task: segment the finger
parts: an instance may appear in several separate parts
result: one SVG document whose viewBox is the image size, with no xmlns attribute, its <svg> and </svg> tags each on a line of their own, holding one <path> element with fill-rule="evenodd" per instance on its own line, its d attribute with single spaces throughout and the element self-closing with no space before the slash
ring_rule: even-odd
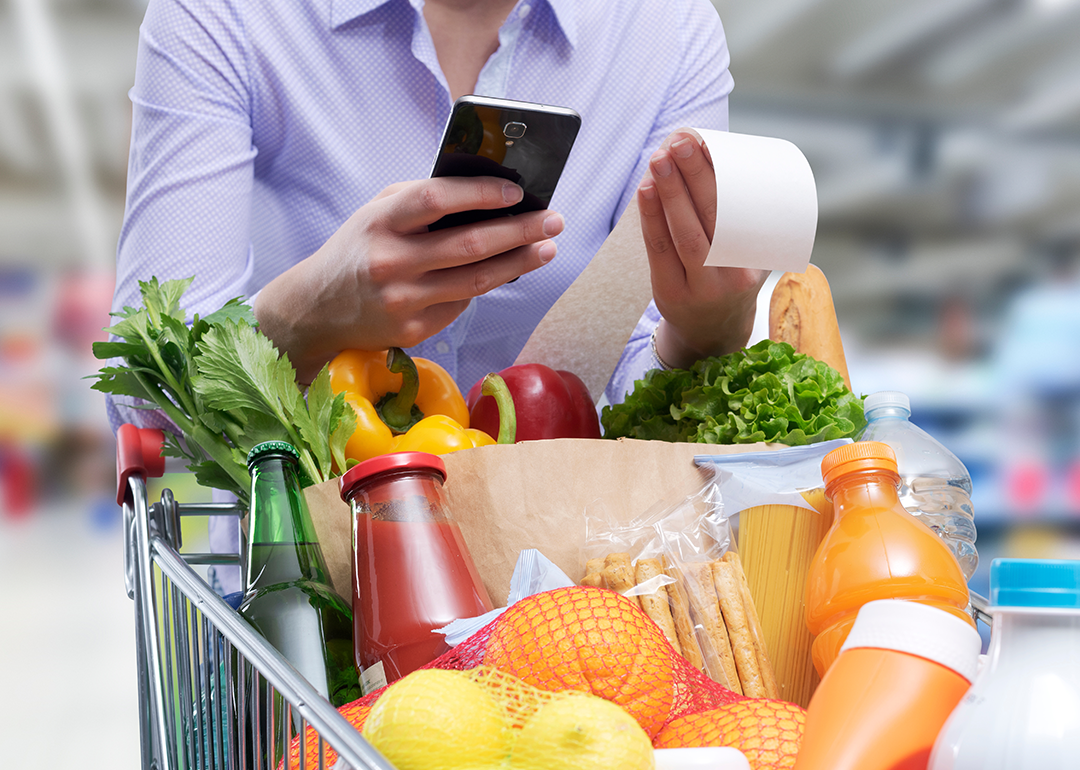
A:
<svg viewBox="0 0 1080 770">
<path fill-rule="evenodd" d="M 523 194 L 522 187 L 507 180 L 494 177 L 441 177 L 417 181 L 393 196 L 386 197 L 380 202 L 385 204 L 382 212 L 388 228 L 400 233 L 412 233 L 421 231 L 447 214 L 479 209 L 490 210 L 508 207 L 521 201 Z"/>
<path fill-rule="evenodd" d="M 715 173 L 704 144 L 694 136 L 687 133 L 676 134 L 670 147 L 670 151 L 696 210 L 702 228 L 711 244 L 715 228 L 717 208 L 717 193 Z"/>
<path fill-rule="evenodd" d="M 546 210 L 537 212 L 531 212 L 415 235 L 416 243 L 423 249 L 430 270 L 446 269 L 476 263 L 531 244 L 536 244 L 554 237 L 564 230 L 565 223 L 561 215 L 554 211 Z"/>
<path fill-rule="evenodd" d="M 679 169 L 668 150 L 660 149 L 650 158 L 650 171 L 655 182 L 658 197 L 662 205 L 673 245 L 688 269 L 701 267 L 708 251 L 710 243 Z"/>
<path fill-rule="evenodd" d="M 554 241 L 547 240 L 539 243 L 525 245 L 499 254 L 481 261 L 431 272 L 424 277 L 421 290 L 432 304 L 447 302 L 467 301 L 475 297 L 481 296 L 526 274 L 541 267 L 551 261 L 558 251 Z"/>
<path fill-rule="evenodd" d="M 416 182 L 412 181 L 405 181 L 391 184 L 378 193 L 372 200 L 379 200 L 402 192 Z"/>
<path fill-rule="evenodd" d="M 668 228 L 663 206 L 661 202 L 652 176 L 647 172 L 638 188 L 637 202 L 642 234 L 649 258 L 651 278 L 655 294 L 668 296 L 675 291 L 679 291 L 686 281 L 685 267 L 676 249 Z"/>
</svg>

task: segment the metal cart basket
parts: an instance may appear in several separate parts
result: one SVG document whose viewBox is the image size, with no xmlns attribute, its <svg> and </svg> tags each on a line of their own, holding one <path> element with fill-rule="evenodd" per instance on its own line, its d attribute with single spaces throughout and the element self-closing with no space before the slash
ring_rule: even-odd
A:
<svg viewBox="0 0 1080 770">
<path fill-rule="evenodd" d="M 250 768 L 325 768 L 327 745 L 337 753 L 336 770 L 395 770 L 358 731 L 192 569 L 191 564 L 241 564 L 242 554 L 180 554 L 180 516 L 235 516 L 239 525 L 240 507 L 228 504 L 179 504 L 167 488 L 153 505 L 147 499 L 146 478 L 162 476 L 165 464 L 159 453 L 164 439 L 160 431 L 123 425 L 117 435 L 118 503 L 123 506 L 125 534 L 125 575 L 128 597 L 134 599 L 142 766 L 159 770 L 246 770 Z M 299 758 L 285 765 L 293 735 L 305 735 L 309 726 L 319 734 L 318 750 L 306 748 L 307 740 L 299 740 Z"/>
</svg>

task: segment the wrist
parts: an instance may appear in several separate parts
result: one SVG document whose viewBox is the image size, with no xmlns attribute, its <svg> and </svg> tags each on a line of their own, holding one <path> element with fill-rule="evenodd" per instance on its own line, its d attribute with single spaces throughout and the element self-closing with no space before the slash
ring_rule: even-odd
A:
<svg viewBox="0 0 1080 770">
<path fill-rule="evenodd" d="M 712 331 L 708 336 L 702 334 L 702 330 L 695 328 L 693 336 L 685 334 L 681 329 L 663 317 L 657 325 L 650 343 L 653 357 L 662 368 L 688 368 L 698 361 L 707 357 L 724 355 L 738 350 L 745 346 L 753 330 L 753 310 L 748 315 L 743 314 L 731 319 L 730 323 Z"/>
<path fill-rule="evenodd" d="M 329 337 L 325 323 L 309 323 L 304 320 L 308 315 L 302 305 L 290 299 L 287 292 L 281 293 L 277 290 L 282 286 L 272 281 L 253 299 L 252 308 L 261 332 L 270 339 L 281 355 L 287 355 L 295 370 L 298 383 L 309 384 L 316 376 L 324 364 L 334 357 L 337 351 L 323 350 L 316 340 L 326 341 Z"/>
</svg>

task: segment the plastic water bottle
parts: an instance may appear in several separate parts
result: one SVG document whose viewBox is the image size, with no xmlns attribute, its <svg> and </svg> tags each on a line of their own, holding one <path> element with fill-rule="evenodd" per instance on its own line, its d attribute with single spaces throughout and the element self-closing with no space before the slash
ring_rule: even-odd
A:
<svg viewBox="0 0 1080 770">
<path fill-rule="evenodd" d="M 867 396 L 864 403 L 867 425 L 860 440 L 886 443 L 894 450 L 901 479 L 900 500 L 906 510 L 918 517 L 944 540 L 959 562 L 966 579 L 970 579 L 978 564 L 978 555 L 975 545 L 976 531 L 971 500 L 972 487 L 971 478 L 964 464 L 934 437 L 910 421 L 910 403 L 906 394 L 895 391 L 882 391 Z"/>
<path fill-rule="evenodd" d="M 936 740 L 929 762 L 929 770 L 1073 770 L 1080 765 L 1080 643 L 1080 560 L 995 559 L 990 566 L 990 591 L 992 628 L 987 660 L 969 692 L 952 713 Z"/>
</svg>

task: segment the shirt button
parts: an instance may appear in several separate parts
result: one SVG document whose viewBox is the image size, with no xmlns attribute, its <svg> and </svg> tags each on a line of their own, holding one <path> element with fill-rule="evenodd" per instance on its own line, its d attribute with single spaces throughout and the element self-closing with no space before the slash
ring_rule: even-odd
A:
<svg viewBox="0 0 1080 770">
<path fill-rule="evenodd" d="M 450 346 L 444 341 L 439 341 L 436 345 L 436 351 L 440 354 L 447 354 L 450 350 Z"/>
<path fill-rule="evenodd" d="M 523 5 L 519 11 L 519 18 L 523 18 L 528 15 L 531 10 L 531 6 L 527 5 Z"/>
</svg>

